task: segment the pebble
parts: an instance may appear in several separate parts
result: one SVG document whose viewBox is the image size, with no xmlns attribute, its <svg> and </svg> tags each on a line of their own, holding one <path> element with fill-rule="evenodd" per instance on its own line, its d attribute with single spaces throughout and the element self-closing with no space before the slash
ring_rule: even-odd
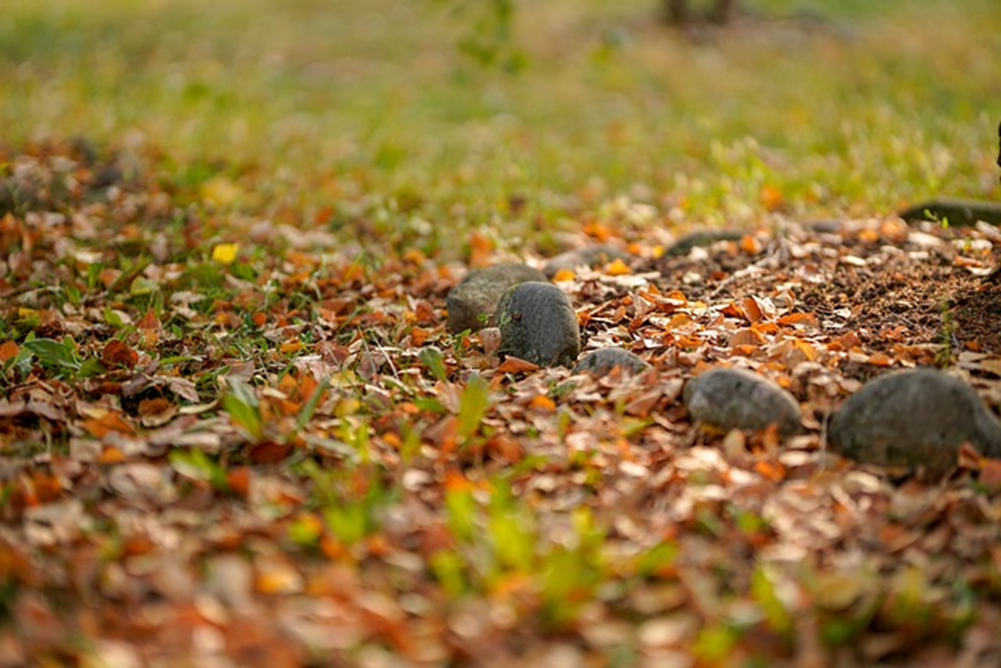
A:
<svg viewBox="0 0 1001 668">
<path fill-rule="evenodd" d="M 915 369 L 885 375 L 869 382 L 847 400 L 834 414 L 829 422 L 828 439 L 833 450 L 858 461 L 917 472 L 933 478 L 948 474 L 956 467 L 959 448 L 968 441 L 987 457 L 1001 457 L 1001 424 L 985 406 L 976 392 L 961 379 L 935 369 Z"/>
<path fill-rule="evenodd" d="M 581 359 L 573 369 L 574 374 L 586 372 L 598 376 L 608 375 L 617 366 L 628 372 L 638 373 L 651 368 L 649 364 L 637 355 L 621 347 L 607 347 L 590 352 Z"/>
<path fill-rule="evenodd" d="M 528 281 L 545 281 L 546 277 L 542 272 L 522 263 L 507 263 L 470 271 L 447 295 L 447 329 L 453 333 L 467 330 L 476 331 L 492 323 L 491 319 L 497 309 L 498 304 L 505 291 L 517 284 Z"/>
<path fill-rule="evenodd" d="M 714 368 L 688 381 L 684 390 L 684 399 L 692 418 L 717 428 L 730 429 L 760 430 L 772 424 L 778 424 L 780 433 L 786 436 L 801 431 L 801 412 L 797 400 L 787 391 L 774 382 L 751 371 L 733 368 Z"/>
<path fill-rule="evenodd" d="M 576 315 L 569 300 L 563 291 L 549 283 L 532 281 L 518 284 L 506 291 L 500 301 L 496 316 L 501 335 L 501 345 L 497 353 L 512 356 L 546 367 L 561 365 L 570 366 L 580 353 L 580 334 Z"/>
</svg>

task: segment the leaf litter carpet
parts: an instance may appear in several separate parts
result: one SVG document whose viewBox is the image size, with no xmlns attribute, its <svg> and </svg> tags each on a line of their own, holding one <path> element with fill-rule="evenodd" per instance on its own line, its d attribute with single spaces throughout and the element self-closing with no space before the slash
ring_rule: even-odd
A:
<svg viewBox="0 0 1001 668">
<path fill-rule="evenodd" d="M 892 369 L 937 364 L 962 373 L 996 413 L 1000 404 L 1001 349 L 996 322 L 1001 297 L 990 273 L 999 236 L 993 228 L 910 227 L 893 218 L 777 227 L 670 256 L 638 232 L 608 224 L 583 226 L 589 237 L 623 242 L 637 259 L 555 276 L 576 309 L 586 349 L 622 344 L 654 366 L 645 374 L 595 377 L 498 361 L 476 335 L 454 337 L 444 332 L 444 297 L 466 268 L 410 250 L 366 256 L 293 208 L 252 215 L 215 213 L 190 202 L 233 186 L 218 181 L 195 192 L 69 145 L 5 154 L 0 202 L 0 364 L 0 665 L 492 666 L 941 665 L 997 666 L 1001 651 L 1001 463 L 964 450 L 950 479 L 934 484 L 841 460 L 824 445 L 825 417 L 866 380 Z M 774 431 L 715 433 L 692 424 L 679 397 L 686 378 L 720 363 L 749 367 L 789 388 L 804 407 L 806 434 L 782 439 Z M 495 260 L 488 244 L 474 240 L 478 264 Z"/>
</svg>

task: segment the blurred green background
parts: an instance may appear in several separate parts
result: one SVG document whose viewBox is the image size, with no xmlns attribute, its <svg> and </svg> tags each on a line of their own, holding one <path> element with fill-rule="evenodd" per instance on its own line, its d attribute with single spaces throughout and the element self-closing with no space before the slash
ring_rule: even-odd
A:
<svg viewBox="0 0 1001 668">
<path fill-rule="evenodd" d="M 782 0 L 743 2 L 741 19 L 727 28 L 681 31 L 663 26 L 656 0 L 556 0 L 515 3 L 510 36 L 497 38 L 492 3 L 478 0 L 104 0 L 6 0 L 0 28 L 0 140 L 10 149 L 82 135 L 101 147 L 155 156 L 156 169 L 185 187 L 222 172 L 243 187 L 231 205 L 257 211 L 299 211 L 303 221 L 329 221 L 317 211 L 334 211 L 331 225 L 352 233 L 351 221 L 370 219 L 376 234 L 398 245 L 418 243 L 430 252 L 454 251 L 466 227 L 486 229 L 503 244 L 553 245 L 552 232 L 645 203 L 635 224 L 766 226 L 777 214 L 796 218 L 886 214 L 905 204 L 936 195 L 997 197 L 996 143 L 1001 81 L 1001 8 L 995 0 L 881 2 Z M 491 64 L 471 57 L 465 44 L 497 58 Z"/>
</svg>

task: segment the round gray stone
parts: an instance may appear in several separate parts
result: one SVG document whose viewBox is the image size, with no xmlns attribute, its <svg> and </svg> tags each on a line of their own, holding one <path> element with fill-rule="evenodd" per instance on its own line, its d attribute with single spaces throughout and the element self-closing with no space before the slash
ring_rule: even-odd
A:
<svg viewBox="0 0 1001 668">
<path fill-rule="evenodd" d="M 497 353 L 512 356 L 546 367 L 561 365 L 570 366 L 579 354 L 581 345 L 577 319 L 569 300 L 562 290 L 552 284 L 541 282 L 525 282 L 508 289 L 501 298 L 496 315 L 501 335 L 501 345 Z"/>
<path fill-rule="evenodd" d="M 692 418 L 721 429 L 736 429 L 759 430 L 776 423 L 782 435 L 797 434 L 801 429 L 801 410 L 795 398 L 773 381 L 747 370 L 730 368 L 715 368 L 695 377 L 686 384 L 683 397 Z"/>
<path fill-rule="evenodd" d="M 628 372 L 638 373 L 651 368 L 649 364 L 637 355 L 621 347 L 607 347 L 590 352 L 581 359 L 573 369 L 574 373 L 586 372 L 598 376 L 608 375 L 617 366 Z"/>
<path fill-rule="evenodd" d="M 960 379 L 935 369 L 916 369 L 888 374 L 869 382 L 847 400 L 832 416 L 828 430 L 828 439 L 833 451 L 862 462 L 923 472 L 932 477 L 944 475 L 956 466 L 959 447 L 968 441 L 985 456 L 1001 457 L 1001 424 L 984 405 L 977 393 Z"/>
<path fill-rule="evenodd" d="M 544 273 L 551 278 L 561 270 L 573 270 L 581 266 L 586 266 L 592 268 L 618 260 L 628 262 L 632 257 L 628 252 L 607 244 L 601 244 L 568 251 L 555 256 L 548 261 L 544 268 Z"/>
<path fill-rule="evenodd" d="M 517 284 L 528 281 L 545 281 L 546 277 L 542 272 L 522 263 L 507 263 L 471 271 L 447 294 L 447 329 L 451 332 L 476 331 L 490 324 L 495 324 L 491 320 L 505 291 Z"/>
</svg>

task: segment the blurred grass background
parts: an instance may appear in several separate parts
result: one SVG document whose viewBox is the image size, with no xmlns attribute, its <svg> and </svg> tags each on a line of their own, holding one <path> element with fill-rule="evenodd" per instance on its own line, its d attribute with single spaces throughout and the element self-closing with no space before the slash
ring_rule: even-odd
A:
<svg viewBox="0 0 1001 668">
<path fill-rule="evenodd" d="M 418 244 L 428 252 L 461 253 L 465 230 L 475 225 L 505 244 L 552 250 L 554 230 L 571 228 L 583 220 L 617 215 L 630 203 L 647 204 L 635 225 L 767 225 L 777 214 L 799 218 L 882 214 L 936 194 L 997 198 L 996 137 L 1001 87 L 1001 9 L 996 0 L 911 0 L 905 3 L 820 0 L 760 0 L 743 2 L 744 18 L 731 27 L 687 34 L 661 26 L 655 0 L 554 0 L 517 3 L 511 42 L 500 45 L 525 61 L 518 72 L 478 64 L 457 49 L 464 39 L 477 38 L 478 0 L 294 0 L 278 3 L 262 0 L 6 0 L 0 28 L 0 140 L 10 148 L 83 136 L 110 151 L 126 149 L 155 156 L 162 178 L 192 188 L 222 172 L 243 187 L 232 204 L 262 214 L 289 211 L 353 235 L 366 233 L 394 245 Z"/>
</svg>

